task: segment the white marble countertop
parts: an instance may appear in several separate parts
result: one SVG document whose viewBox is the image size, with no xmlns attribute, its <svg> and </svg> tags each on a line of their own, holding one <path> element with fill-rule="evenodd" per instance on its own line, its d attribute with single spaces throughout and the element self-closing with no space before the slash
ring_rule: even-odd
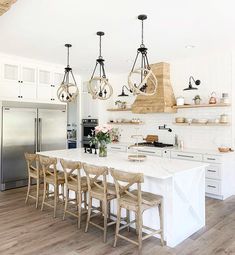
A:
<svg viewBox="0 0 235 255">
<path fill-rule="evenodd" d="M 123 152 L 115 153 L 117 152 L 108 151 L 108 156 L 103 158 L 97 155 L 93 154 L 85 153 L 83 148 L 76 149 L 71 149 L 51 151 L 39 152 L 38 154 L 46 156 L 58 158 L 62 158 L 66 160 L 76 161 L 80 161 L 84 163 L 93 164 L 99 166 L 105 166 L 119 170 L 131 172 L 139 172 L 144 173 L 145 176 L 151 177 L 159 179 L 166 179 L 178 174 L 198 168 L 206 167 L 208 164 L 197 162 L 173 159 L 164 158 L 160 158 L 152 156 L 147 156 L 147 159 L 143 162 L 133 162 L 128 160 L 128 153 Z"/>
</svg>

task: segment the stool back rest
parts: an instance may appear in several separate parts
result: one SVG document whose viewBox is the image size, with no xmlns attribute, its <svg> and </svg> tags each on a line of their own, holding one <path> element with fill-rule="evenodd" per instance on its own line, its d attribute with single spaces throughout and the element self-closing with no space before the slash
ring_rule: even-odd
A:
<svg viewBox="0 0 235 255">
<path fill-rule="evenodd" d="M 31 154 L 26 152 L 24 155 L 25 155 L 25 158 L 27 165 L 28 176 L 30 176 L 30 173 L 35 172 L 36 172 L 38 179 L 40 175 L 39 158 L 40 157 L 36 154 Z"/>
<path fill-rule="evenodd" d="M 54 177 L 54 182 L 56 183 L 58 180 L 58 176 L 57 169 L 56 164 L 57 166 L 57 160 L 56 158 L 52 158 L 43 156 L 40 156 L 39 158 L 41 166 L 42 166 L 43 171 L 44 179 L 46 179 L 46 177 L 50 176 Z"/>
<path fill-rule="evenodd" d="M 66 186 L 68 183 L 68 182 L 72 180 L 73 181 L 77 182 L 78 187 L 78 191 L 81 191 L 81 174 L 82 164 L 81 162 L 69 161 L 68 161 L 61 159 L 60 162 L 64 172 Z"/>
<path fill-rule="evenodd" d="M 145 182 L 144 181 L 144 177 L 142 173 L 130 173 L 118 170 L 111 168 L 113 169 L 110 169 L 111 176 L 113 177 L 115 184 L 116 191 L 117 195 L 118 200 L 119 199 L 123 196 L 126 195 L 130 197 L 134 200 L 138 202 L 138 205 L 141 205 L 142 201 L 141 188 L 141 183 Z M 137 196 L 132 193 L 131 194 L 129 190 L 133 185 L 137 185 Z"/>
<path fill-rule="evenodd" d="M 90 192 L 96 187 L 102 191 L 105 197 L 107 196 L 107 182 L 108 168 L 106 167 L 101 167 L 87 164 L 83 164 L 83 168 L 86 174 L 87 178 L 88 188 L 88 192 Z"/>
</svg>

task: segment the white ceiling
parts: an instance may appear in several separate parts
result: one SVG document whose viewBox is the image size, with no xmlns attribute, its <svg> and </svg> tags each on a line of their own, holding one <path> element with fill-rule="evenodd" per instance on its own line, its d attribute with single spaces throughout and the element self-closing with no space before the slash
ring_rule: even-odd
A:
<svg viewBox="0 0 235 255">
<path fill-rule="evenodd" d="M 235 4 L 233 0 L 158 0 L 74 0 L 18 0 L 7 13 L 0 17 L 0 51 L 6 53 L 63 64 L 66 62 L 64 43 L 72 43 L 73 47 L 71 51 L 71 66 L 77 71 L 83 73 L 90 73 L 95 63 L 95 59 L 98 55 L 98 39 L 95 32 L 102 29 L 106 34 L 103 41 L 103 55 L 106 61 L 106 68 L 108 72 L 128 72 L 131 66 L 140 42 L 140 22 L 137 18 L 138 14 L 147 14 L 148 18 L 145 24 L 145 43 L 149 50 L 149 58 L 152 63 L 157 61 L 168 60 L 175 58 L 191 56 L 193 54 L 204 54 L 208 51 L 214 50 L 229 49 L 235 44 L 235 19 L 234 10 Z M 184 45 L 195 45 L 195 49 L 186 49 Z"/>
</svg>

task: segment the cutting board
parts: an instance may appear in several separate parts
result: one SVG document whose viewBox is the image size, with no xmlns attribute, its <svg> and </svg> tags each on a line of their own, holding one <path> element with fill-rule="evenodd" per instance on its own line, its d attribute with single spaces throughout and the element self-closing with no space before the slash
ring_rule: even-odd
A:
<svg viewBox="0 0 235 255">
<path fill-rule="evenodd" d="M 158 141 L 158 136 L 156 135 L 146 135 L 148 136 L 144 139 L 146 142 L 153 143 L 154 141 Z"/>
</svg>

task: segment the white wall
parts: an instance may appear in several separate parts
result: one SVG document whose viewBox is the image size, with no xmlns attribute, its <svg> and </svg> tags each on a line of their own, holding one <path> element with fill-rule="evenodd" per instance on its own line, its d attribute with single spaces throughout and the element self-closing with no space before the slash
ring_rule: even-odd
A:
<svg viewBox="0 0 235 255">
<path fill-rule="evenodd" d="M 196 148 L 205 148 L 212 149 L 216 148 L 222 144 L 226 144 L 231 146 L 234 141 L 233 137 L 233 126 L 219 127 L 189 126 L 176 126 L 172 124 L 176 116 L 180 116 L 194 118 L 217 118 L 224 113 L 229 113 L 232 122 L 232 108 L 210 108 L 188 109 L 181 109 L 175 114 L 163 114 L 159 113 L 153 114 L 133 114 L 130 112 L 107 112 L 104 108 L 113 108 L 116 100 L 124 100 L 131 104 L 135 98 L 131 97 L 117 97 L 121 92 L 122 85 L 127 84 L 127 73 L 123 74 L 109 74 L 109 79 L 114 88 L 114 95 L 111 100 L 102 102 L 102 109 L 98 112 L 103 122 L 113 119 L 121 118 L 126 119 L 139 118 L 144 121 L 145 125 L 135 126 L 128 126 L 120 125 L 121 137 L 121 142 L 132 141 L 130 137 L 133 134 L 141 134 L 145 136 L 148 134 L 157 134 L 160 141 L 174 143 L 174 134 L 178 134 L 180 139 L 184 141 L 185 147 Z M 232 102 L 232 53 L 228 53 L 209 55 L 210 56 L 191 57 L 170 61 L 171 67 L 171 79 L 174 92 L 176 97 L 182 94 L 185 98 L 187 103 L 192 103 L 192 99 L 196 94 L 200 94 L 204 104 L 208 102 L 211 92 L 215 91 L 219 99 L 223 91 L 228 93 Z M 189 75 L 193 75 L 195 79 L 201 79 L 201 84 L 196 91 L 183 91 L 184 88 L 188 86 Z M 158 125 L 166 124 L 173 129 L 172 133 L 158 129 Z"/>
</svg>

